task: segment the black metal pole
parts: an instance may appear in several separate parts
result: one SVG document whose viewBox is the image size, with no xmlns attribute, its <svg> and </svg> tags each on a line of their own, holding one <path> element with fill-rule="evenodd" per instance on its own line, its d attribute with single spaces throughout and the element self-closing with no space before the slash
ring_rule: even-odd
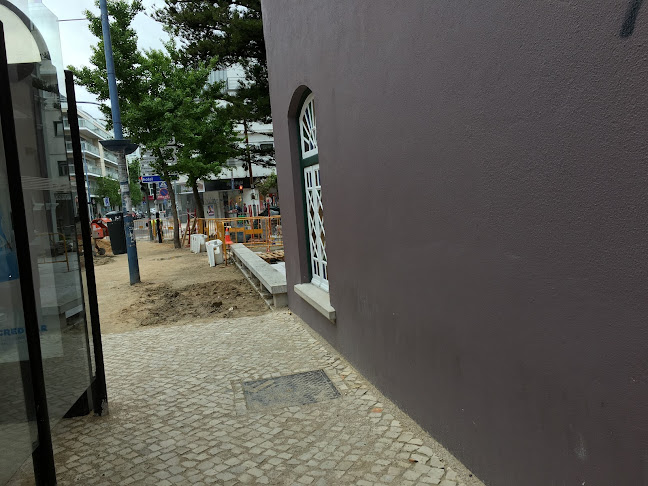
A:
<svg viewBox="0 0 648 486">
<path fill-rule="evenodd" d="M 5 154 L 13 227 L 15 238 L 26 335 L 38 437 L 38 446 L 32 455 L 36 484 L 41 485 L 56 485 L 56 476 L 43 367 L 37 310 L 38 303 L 35 295 L 27 224 L 21 178 L 20 162 L 13 112 L 10 81 L 3 24 L 0 21 L 0 89 L 3 94 L 0 98 L 0 115 Z"/>
<path fill-rule="evenodd" d="M 68 107 L 68 118 L 70 129 L 76 178 L 76 186 L 79 199 L 78 203 L 83 246 L 90 315 L 95 359 L 95 366 L 96 376 L 93 388 L 93 404 L 95 415 L 108 415 L 108 404 L 99 312 L 92 249 L 88 203 L 83 178 L 79 176 L 83 173 L 83 161 L 74 86 L 74 80 L 72 71 L 65 70 L 65 79 Z"/>
</svg>

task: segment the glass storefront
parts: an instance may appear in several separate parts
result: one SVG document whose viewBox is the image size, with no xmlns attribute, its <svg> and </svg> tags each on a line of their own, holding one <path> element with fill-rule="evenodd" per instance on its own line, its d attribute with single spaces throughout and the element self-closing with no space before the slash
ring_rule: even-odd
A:
<svg viewBox="0 0 648 486">
<path fill-rule="evenodd" d="M 60 161 L 68 161 L 62 124 L 60 80 L 64 79 L 61 65 L 56 61 L 61 59 L 56 18 L 40 3 L 0 0 L 0 17 L 5 33 L 10 90 L 19 160 L 6 156 L 4 133 L 0 150 L 0 378 L 2 385 L 0 396 L 0 484 L 4 484 L 40 445 L 35 420 L 35 404 L 26 329 L 30 326 L 37 326 L 40 338 L 40 350 L 50 426 L 54 427 L 90 389 L 94 374 L 92 340 L 86 306 L 88 301 L 83 259 L 77 193 L 67 173 L 59 171 Z M 37 322 L 25 322 L 18 261 L 22 253 L 16 248 L 15 225 L 16 217 L 26 222 Z M 19 164 L 24 210 L 18 213 L 10 202 L 7 164 Z M 8 96 L 6 85 L 2 96 Z"/>
<path fill-rule="evenodd" d="M 31 378 L 28 364 L 29 358 L 25 336 L 25 329 L 15 241 L 11 216 L 8 181 L 6 167 L 7 162 L 1 137 L 0 138 L 0 328 L 0 381 L 2 385 L 2 393 L 0 397 L 0 484 L 4 484 L 13 474 L 22 461 L 32 453 L 37 443 L 33 400 L 31 394 Z"/>
</svg>

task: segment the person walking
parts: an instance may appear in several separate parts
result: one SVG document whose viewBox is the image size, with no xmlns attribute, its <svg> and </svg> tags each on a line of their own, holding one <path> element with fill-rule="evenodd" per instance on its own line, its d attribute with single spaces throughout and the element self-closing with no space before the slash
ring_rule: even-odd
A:
<svg viewBox="0 0 648 486">
<path fill-rule="evenodd" d="M 160 218 L 160 212 L 156 213 L 156 230 L 158 237 L 158 242 L 162 244 L 163 239 L 162 234 L 162 224 Z"/>
</svg>

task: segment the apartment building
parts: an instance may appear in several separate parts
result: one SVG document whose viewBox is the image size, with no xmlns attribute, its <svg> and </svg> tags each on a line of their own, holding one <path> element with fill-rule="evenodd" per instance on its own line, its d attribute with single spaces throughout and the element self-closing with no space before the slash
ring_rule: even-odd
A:
<svg viewBox="0 0 648 486">
<path fill-rule="evenodd" d="M 102 147 L 101 141 L 114 138 L 113 133 L 104 129 L 104 123 L 79 108 L 78 112 L 81 146 L 88 194 L 92 215 L 99 213 L 104 213 L 114 208 L 105 205 L 102 199 L 97 193 L 97 177 L 105 177 L 118 180 L 118 163 L 116 155 Z M 67 139 L 66 146 L 67 159 L 59 161 L 59 175 L 69 174 L 73 183 L 76 176 L 74 172 L 72 149 L 72 143 Z M 67 103 L 63 101 L 62 106 L 63 116 L 62 129 L 68 138 L 70 128 L 67 117 Z M 57 132 L 62 127 L 56 127 Z"/>
</svg>

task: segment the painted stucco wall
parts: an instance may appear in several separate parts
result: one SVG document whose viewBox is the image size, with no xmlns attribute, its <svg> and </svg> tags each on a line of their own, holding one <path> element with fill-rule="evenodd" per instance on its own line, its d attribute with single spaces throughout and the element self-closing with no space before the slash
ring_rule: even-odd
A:
<svg viewBox="0 0 648 486">
<path fill-rule="evenodd" d="M 648 65 L 648 7 L 640 9 L 632 36 L 619 36 L 628 10 L 628 0 L 552 1 L 493 0 L 488 2 L 421 0 L 394 2 L 383 0 L 264 0 L 263 7 L 291 307 L 490 486 L 600 485 L 648 486 Z M 315 93 L 332 305 L 338 313 L 333 325 L 292 292 L 292 285 L 307 280 L 295 117 L 305 85 Z"/>
</svg>

